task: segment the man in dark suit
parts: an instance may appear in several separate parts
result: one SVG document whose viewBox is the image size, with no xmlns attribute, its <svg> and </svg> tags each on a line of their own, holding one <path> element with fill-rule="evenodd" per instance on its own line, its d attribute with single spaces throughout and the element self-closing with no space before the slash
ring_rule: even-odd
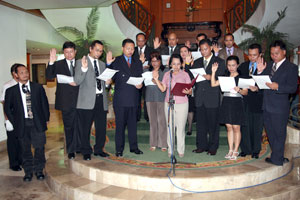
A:
<svg viewBox="0 0 300 200">
<path fill-rule="evenodd" d="M 6 140 L 7 146 L 7 150 L 9 161 L 9 166 L 11 170 L 16 171 L 20 171 L 23 169 L 19 166 L 22 164 L 22 154 L 20 141 L 18 140 L 17 136 L 14 131 L 14 128 L 12 124 L 7 117 L 3 109 L 3 111 L 5 120 L 5 127 L 7 135 L 7 142 Z M 17 84 L 18 80 L 17 76 L 15 72 L 15 67 L 22 64 L 20 64 L 16 63 L 11 66 L 11 71 L 12 79 L 7 82 L 3 85 L 1 99 L 1 103 L 3 104 L 3 108 L 4 110 L 5 100 L 5 94 L 7 89 Z"/>
<path fill-rule="evenodd" d="M 76 123 L 77 117 L 76 119 L 77 114 L 76 107 L 78 92 L 79 87 L 73 82 L 68 84 L 65 84 L 57 82 L 56 94 L 55 103 L 55 109 L 62 111 L 62 116 L 64 127 L 66 144 L 66 148 L 68 155 L 68 159 L 74 159 L 76 150 L 80 149 L 76 149 L 78 140 L 78 130 L 76 130 Z M 50 49 L 50 61 L 46 70 L 46 75 L 47 79 L 51 79 L 56 78 L 57 75 L 63 75 L 73 77 L 75 72 L 75 63 L 76 47 L 74 43 L 68 41 L 63 44 L 63 51 L 65 59 L 57 61 L 56 53 L 56 49 Z"/>
<path fill-rule="evenodd" d="M 204 33 L 199 33 L 196 37 L 196 43 L 192 45 L 190 41 L 189 40 L 185 42 L 185 47 L 186 45 L 189 49 L 190 48 L 191 51 L 199 51 L 200 53 L 199 43 L 201 40 L 206 39 L 207 39 L 207 35 Z"/>
<path fill-rule="evenodd" d="M 216 155 L 217 150 L 219 145 L 219 124 L 218 120 L 220 101 L 220 87 L 212 87 L 210 82 L 211 78 L 211 72 L 212 64 L 217 62 L 219 67 L 216 73 L 216 77 L 224 75 L 225 69 L 225 63 L 223 59 L 214 56 L 212 52 L 212 42 L 208 39 L 202 39 L 199 44 L 201 53 L 203 57 L 196 60 L 191 68 L 193 69 L 200 68 L 204 68 L 207 75 L 203 75 L 206 80 L 199 82 L 195 84 L 195 94 L 196 118 L 196 128 L 197 126 L 196 144 L 197 148 L 192 151 L 195 153 L 201 153 L 208 150 L 208 154 L 212 155 Z M 207 139 L 207 134 L 209 136 Z"/>
<path fill-rule="evenodd" d="M 150 58 L 150 54 L 155 50 L 151 47 L 150 47 L 146 44 L 147 40 L 146 39 L 146 35 L 143 33 L 138 33 L 136 36 L 136 45 L 135 50 L 133 56 L 137 61 L 141 57 L 144 62 L 148 62 L 149 63 L 151 59 Z M 146 104 L 146 102 L 144 102 L 144 117 L 146 121 L 149 121 Z M 140 89 L 140 103 L 142 98 L 141 97 L 145 98 L 145 87 L 143 87 L 141 91 Z M 141 117 L 141 102 L 138 107 L 138 118 L 137 120 L 139 121 Z M 149 64 L 148 66 L 145 67 L 149 67 Z"/>
<path fill-rule="evenodd" d="M 289 94 L 295 93 L 297 89 L 298 67 L 294 64 L 290 62 L 286 59 L 286 44 L 280 40 L 275 40 L 270 46 L 272 62 L 270 62 L 266 65 L 261 62 L 258 65 L 258 73 L 265 75 L 269 75 L 271 79 L 272 83 L 265 83 L 270 89 L 264 91 L 263 106 L 263 113 L 264 123 L 268 137 L 270 146 L 272 150 L 271 157 L 265 159 L 265 161 L 272 164 L 281 166 L 285 163 L 290 161 L 286 158 L 284 158 L 284 149 L 286 137 L 286 132 L 289 114 Z"/>
<path fill-rule="evenodd" d="M 115 141 L 116 147 L 116 156 L 119 157 L 123 156 L 123 154 L 125 143 L 125 131 L 126 125 L 128 128 L 128 137 L 130 148 L 130 152 L 137 154 L 144 154 L 138 147 L 137 140 L 137 112 L 139 101 L 139 90 L 142 86 L 142 84 L 136 85 L 134 86 L 126 83 L 130 77 L 141 77 L 143 70 L 141 61 L 133 57 L 134 49 L 134 42 L 130 39 L 125 39 L 122 43 L 122 49 L 123 53 L 120 57 L 119 55 L 110 66 L 112 69 L 119 70 L 114 76 L 113 80 L 115 83 L 115 89 L 113 101 L 114 113 L 115 111 L 116 127 Z"/>
<path fill-rule="evenodd" d="M 161 55 L 172 55 L 173 53 L 176 54 L 180 54 L 180 45 L 178 45 L 178 39 L 175 33 L 170 33 L 168 36 L 168 46 L 161 47 L 161 43 L 160 43 L 158 38 L 155 38 L 154 43 L 154 48 L 158 51 L 159 51 Z"/>
<path fill-rule="evenodd" d="M 29 82 L 29 73 L 27 69 L 24 65 L 18 65 L 15 69 L 15 73 L 17 74 L 19 82 L 18 84 L 6 90 L 4 110 L 9 120 L 13 126 L 16 134 L 22 145 L 22 154 L 23 162 L 22 166 L 25 172 L 24 181 L 28 182 L 32 180 L 33 173 L 34 171 L 38 180 L 43 180 L 44 178 L 43 170 L 45 166 L 45 159 L 44 146 L 46 143 L 46 137 L 45 132 L 47 129 L 47 123 L 49 120 L 50 114 L 48 101 L 43 87 L 40 84 Z M 34 156 L 32 155 L 31 146 L 33 146 L 34 150 Z"/>
<path fill-rule="evenodd" d="M 245 157 L 247 155 L 252 155 L 252 159 L 253 158 L 259 159 L 259 153 L 261 150 L 261 139 L 263 128 L 263 112 L 262 108 L 263 96 L 263 90 L 259 90 L 258 86 L 251 86 L 248 91 L 248 95 L 244 96 L 244 102 L 246 117 L 245 125 L 241 127 L 242 137 L 240 146 L 242 151 L 239 156 Z M 261 56 L 262 50 L 260 44 L 251 44 L 248 49 L 248 55 L 249 61 L 245 62 L 240 65 L 238 69 L 241 76 L 246 78 L 250 78 L 254 75 L 257 75 L 257 63 Z"/>
<path fill-rule="evenodd" d="M 109 80 L 106 82 L 96 78 L 105 70 L 105 63 L 99 60 L 104 50 L 104 46 L 102 42 L 98 40 L 96 40 L 91 43 L 89 50 L 89 54 L 81 59 L 76 61 L 75 77 L 74 78 L 76 85 L 79 85 L 79 91 L 77 104 L 78 118 L 80 130 L 81 146 L 81 151 L 84 160 L 91 160 L 91 153 L 94 152 L 95 156 L 107 157 L 110 155 L 103 151 L 104 144 L 105 146 L 106 133 L 108 102 L 106 87 L 106 84 L 110 84 Z M 96 135 L 96 140 L 93 151 L 90 144 L 90 136 L 91 128 L 93 121 L 95 125 Z"/>
<path fill-rule="evenodd" d="M 224 37 L 224 43 L 225 47 L 222 49 L 220 51 L 216 44 L 213 49 L 214 49 L 215 55 L 225 60 L 225 62 L 227 58 L 232 55 L 238 56 L 240 64 L 244 62 L 244 53 L 241 49 L 234 47 L 234 37 L 232 33 L 227 33 Z"/>
</svg>

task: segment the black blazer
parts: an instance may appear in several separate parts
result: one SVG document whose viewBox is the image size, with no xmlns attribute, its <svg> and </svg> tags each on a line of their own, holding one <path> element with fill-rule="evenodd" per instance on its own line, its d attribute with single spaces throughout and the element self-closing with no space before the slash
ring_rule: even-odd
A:
<svg viewBox="0 0 300 200">
<path fill-rule="evenodd" d="M 165 46 L 157 49 L 160 53 L 162 55 L 169 55 L 169 47 L 167 46 Z M 180 54 L 180 47 L 182 47 L 178 44 L 177 43 L 175 50 L 174 48 L 173 54 Z"/>
<path fill-rule="evenodd" d="M 115 61 L 109 67 L 116 70 L 120 71 L 116 73 L 113 78 L 112 78 L 115 83 L 115 90 L 114 94 L 113 103 L 114 106 L 123 107 L 133 107 L 138 106 L 139 102 L 139 90 L 134 86 L 126 83 L 130 76 L 131 77 L 141 77 L 142 72 L 143 74 L 143 69 L 141 61 L 132 56 L 131 65 L 130 69 L 123 55 L 116 57 Z"/>
<path fill-rule="evenodd" d="M 248 107 L 250 112 L 258 113 L 262 113 L 263 112 L 262 108 L 263 98 L 263 90 L 259 90 L 256 92 L 252 92 L 249 88 L 248 90 L 248 95 L 244 96 L 244 101 Z M 251 78 L 249 75 L 249 69 L 250 61 L 248 61 L 243 63 L 237 68 L 242 79 L 243 78 Z M 255 70 L 253 75 L 257 75 L 257 70 Z"/>
<path fill-rule="evenodd" d="M 144 53 L 145 55 L 146 61 L 150 62 L 151 58 L 150 59 L 150 55 L 154 50 L 153 48 L 148 46 L 149 45 L 146 45 Z M 139 59 L 139 55 L 138 48 L 136 45 L 135 50 L 133 56 L 137 60 Z"/>
<path fill-rule="evenodd" d="M 286 59 L 277 70 L 271 79 L 272 82 L 276 82 L 279 86 L 278 90 L 264 90 L 263 109 L 264 110 L 271 113 L 284 114 L 288 114 L 289 112 L 289 108 L 290 104 L 289 99 L 289 94 L 291 94 L 295 93 L 297 89 L 298 71 L 298 67 L 294 64 L 290 62 Z M 269 62 L 267 65 L 266 69 L 264 70 L 262 74 L 265 75 L 270 75 L 273 64 L 273 62 Z"/>
<path fill-rule="evenodd" d="M 55 103 L 55 109 L 60 110 L 68 110 L 72 108 L 76 108 L 79 86 L 72 86 L 68 84 L 62 84 L 57 82 L 56 94 Z M 65 75 L 67 76 L 71 76 L 69 68 L 66 59 L 62 59 L 64 60 L 57 61 L 52 65 L 48 65 L 48 66 L 46 70 L 46 77 L 47 79 L 51 79 L 56 78 L 57 74 Z M 74 74 L 75 72 L 75 68 L 74 69 Z M 75 62 L 74 65 L 75 66 Z"/>
<path fill-rule="evenodd" d="M 216 108 L 220 106 L 220 87 L 211 87 L 211 81 L 205 80 L 195 84 L 195 107 L 199 107 L 203 105 L 207 108 Z M 225 73 L 225 61 L 222 59 L 213 55 L 209 63 L 206 68 L 206 74 L 211 74 L 212 72 L 212 64 L 216 62 L 219 64 L 218 68 L 216 72 L 216 80 L 218 76 L 223 76 Z M 197 59 L 191 67 L 191 69 L 200 68 L 204 68 L 203 61 L 204 57 L 200 57 L 202 58 Z"/>
<path fill-rule="evenodd" d="M 18 137 L 22 138 L 24 134 L 24 129 L 25 125 L 24 121 L 25 117 L 20 88 L 18 84 L 6 90 L 4 110 L 8 118 L 13 125 L 15 132 Z M 35 83 L 30 82 L 31 99 L 31 103 L 33 115 L 34 124 L 38 132 L 43 132 L 47 130 L 47 123 L 49 120 L 50 115 L 49 108 L 48 100 L 44 89 L 42 85 Z"/>
</svg>

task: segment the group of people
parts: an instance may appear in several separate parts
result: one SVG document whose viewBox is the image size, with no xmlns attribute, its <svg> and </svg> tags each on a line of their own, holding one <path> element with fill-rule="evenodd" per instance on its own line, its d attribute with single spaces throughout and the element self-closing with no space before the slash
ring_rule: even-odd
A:
<svg viewBox="0 0 300 200">
<path fill-rule="evenodd" d="M 147 114 L 149 119 L 150 127 L 149 139 L 150 151 L 155 151 L 158 147 L 163 152 L 168 151 L 169 158 L 173 153 L 173 136 L 177 137 L 177 150 L 179 157 L 183 157 L 185 152 L 185 127 L 188 120 L 188 135 L 192 134 L 192 123 L 195 116 L 197 130 L 194 153 L 206 153 L 212 156 L 216 155 L 219 145 L 219 124 L 226 124 L 229 149 L 225 159 L 236 160 L 238 156 L 245 156 L 250 155 L 254 158 L 259 158 L 262 131 L 265 126 L 272 151 L 271 157 L 265 161 L 277 165 L 281 165 L 289 160 L 284 157 L 284 146 L 289 109 L 288 95 L 294 93 L 297 87 L 298 67 L 286 60 L 286 45 L 281 41 L 276 41 L 270 46 L 272 62 L 266 64 L 262 58 L 261 46 L 257 44 L 250 45 L 248 51 L 249 61 L 244 62 L 243 52 L 234 46 L 234 37 L 231 33 L 224 36 L 225 46 L 222 50 L 202 33 L 198 34 L 196 38 L 198 46 L 194 51 L 200 51 L 201 57 L 195 60 L 192 55 L 189 40 L 183 45 L 178 45 L 178 39 L 175 33 L 170 33 L 168 37 L 168 45 L 162 46 L 158 38 L 154 40 L 154 48 L 148 46 L 145 33 L 139 33 L 136 37 L 136 48 L 134 41 L 128 38 L 122 41 L 122 55 L 114 58 L 111 52 L 107 52 L 106 62 L 99 60 L 105 50 L 102 42 L 98 40 L 93 41 L 89 47 L 89 53 L 81 59 L 75 61 L 76 49 L 75 43 L 67 41 L 63 45 L 63 51 L 65 59 L 57 61 L 56 50 L 51 48 L 49 63 L 45 73 L 48 79 L 56 78 L 58 74 L 73 77 L 74 82 L 68 84 L 57 82 L 55 108 L 61 110 L 64 127 L 67 154 L 69 159 L 75 159 L 76 153 L 81 152 L 84 160 L 91 160 L 91 155 L 106 157 L 110 156 L 104 149 L 106 134 L 106 126 L 108 107 L 108 90 L 113 82 L 115 86 L 113 105 L 116 123 L 115 148 L 117 157 L 122 157 L 125 146 L 125 130 L 127 126 L 130 153 L 144 154 L 138 147 L 137 128 L 141 104 L 141 91 L 144 90 Z M 2 102 L 4 106 L 5 120 L 8 137 L 8 149 L 11 169 L 16 171 L 21 170 L 21 164 L 25 172 L 24 181 L 31 181 L 34 172 L 39 180 L 44 179 L 43 169 L 45 165 L 44 145 L 46 141 L 45 133 L 49 119 L 49 105 L 44 89 L 40 84 L 29 82 L 29 74 L 27 68 L 21 64 L 14 64 L 11 69 L 13 79 L 5 85 L 2 97 Z M 248 88 L 235 87 L 229 92 L 221 93 L 218 77 L 225 76 L 234 77 L 237 86 L 240 78 L 251 78 L 252 75 L 269 75 L 273 83 L 266 83 L 270 90 L 262 90 L 255 86 Z M 206 72 L 201 81 L 197 81 L 193 87 L 184 88 L 181 95 L 174 95 L 172 91 L 177 82 L 189 84 L 195 77 L 191 71 L 202 68 Z M 127 80 L 131 77 L 141 77 L 143 72 L 152 72 L 152 84 L 146 86 L 142 84 L 134 85 L 127 84 Z M 104 81 L 97 78 L 106 68 L 110 68 L 119 71 L 110 79 Z M 94 122 L 95 128 L 95 143 L 92 149 L 90 142 L 91 127 Z M 163 65 L 162 55 L 170 55 L 167 65 Z M 174 110 L 174 117 L 170 117 L 170 107 L 172 103 Z M 34 156 L 31 151 L 31 144 L 35 148 Z M 170 128 L 173 123 L 176 130 Z"/>
</svg>

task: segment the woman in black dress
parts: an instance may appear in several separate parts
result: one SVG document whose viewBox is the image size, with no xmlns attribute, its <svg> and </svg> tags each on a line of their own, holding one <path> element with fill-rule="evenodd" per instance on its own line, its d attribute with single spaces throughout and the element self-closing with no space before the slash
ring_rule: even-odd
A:
<svg viewBox="0 0 300 200">
<path fill-rule="evenodd" d="M 225 159 L 236 160 L 239 154 L 238 150 L 241 139 L 241 135 L 240 126 L 244 123 L 245 115 L 243 107 L 243 96 L 248 94 L 248 88 L 242 89 L 236 86 L 229 92 L 225 92 L 223 96 L 222 104 L 220 110 L 220 123 L 225 124 L 227 129 L 227 135 L 228 139 L 229 151 L 227 155 L 226 153 Z M 226 61 L 227 64 L 228 76 L 235 78 L 236 85 L 238 85 L 239 74 L 238 71 L 239 60 L 237 56 L 229 56 Z M 212 88 L 220 85 L 218 79 L 217 81 L 215 77 L 215 73 L 218 67 L 218 63 L 214 63 L 212 67 L 211 84 Z"/>
</svg>

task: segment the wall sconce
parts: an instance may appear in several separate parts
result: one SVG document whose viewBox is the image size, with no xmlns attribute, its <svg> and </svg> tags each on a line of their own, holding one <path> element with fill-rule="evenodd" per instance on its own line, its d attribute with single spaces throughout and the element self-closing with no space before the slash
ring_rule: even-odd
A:
<svg viewBox="0 0 300 200">
<path fill-rule="evenodd" d="M 197 11 L 199 11 L 197 10 L 201 7 L 200 4 L 202 4 L 202 1 L 198 0 L 186 0 L 187 4 L 187 9 L 186 7 L 187 13 L 186 11 L 186 16 L 189 16 L 193 13 L 191 12 Z"/>
</svg>

